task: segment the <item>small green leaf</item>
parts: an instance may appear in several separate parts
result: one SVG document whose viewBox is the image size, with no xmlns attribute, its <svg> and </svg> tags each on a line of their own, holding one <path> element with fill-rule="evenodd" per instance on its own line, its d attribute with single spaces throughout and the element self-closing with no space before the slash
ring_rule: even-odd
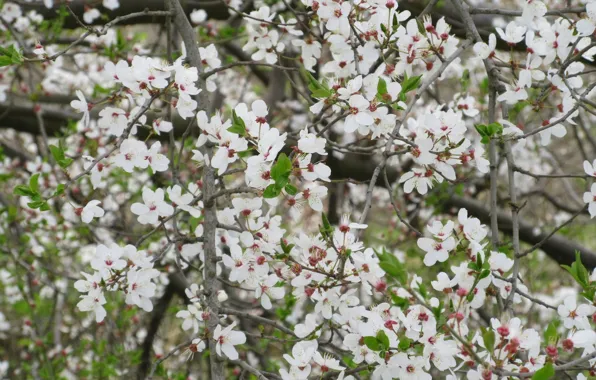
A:
<svg viewBox="0 0 596 380">
<path fill-rule="evenodd" d="M 19 185 L 15 187 L 13 191 L 13 194 L 21 196 L 28 196 L 30 197 L 36 194 L 36 192 L 34 192 L 28 187 L 23 185 Z"/>
<path fill-rule="evenodd" d="M 311 73 L 306 70 L 301 70 L 304 77 L 305 76 L 308 82 L 308 87 L 311 92 L 312 96 L 316 98 L 325 98 L 331 96 L 331 90 L 326 86 L 320 83 L 313 77 Z"/>
<path fill-rule="evenodd" d="M 388 262 L 380 262 L 379 265 L 388 275 L 394 278 L 401 284 L 406 284 L 407 282 L 407 274 L 404 268 L 400 266 L 400 267 L 397 266 L 392 263 Z"/>
<path fill-rule="evenodd" d="M 389 348 L 390 344 L 389 339 L 383 330 L 379 330 L 376 336 L 376 338 L 380 345 L 382 350 L 386 350 Z"/>
<path fill-rule="evenodd" d="M 32 191 L 37 193 L 39 190 L 38 184 L 38 180 L 40 175 L 40 173 L 36 173 L 31 177 L 29 182 L 29 186 Z"/>
<path fill-rule="evenodd" d="M 298 190 L 296 187 L 291 184 L 287 184 L 285 187 L 285 192 L 292 196 L 293 196 L 297 194 Z"/>
<path fill-rule="evenodd" d="M 21 64 L 23 61 L 23 57 L 19 51 L 18 51 L 14 45 L 7 48 L 0 48 L 0 67 L 4 66 L 8 66 L 14 64 Z"/>
<path fill-rule="evenodd" d="M 57 160 L 58 163 L 61 168 L 66 168 L 72 164 L 73 163 L 73 159 L 69 158 L 65 158 L 61 160 Z"/>
<path fill-rule="evenodd" d="M 63 194 L 65 190 L 65 185 L 63 184 L 59 184 L 57 187 L 57 188 L 53 195 L 55 196 L 59 196 Z"/>
<path fill-rule="evenodd" d="M 276 198 L 281 192 L 281 190 L 273 184 L 270 184 L 265 190 L 263 194 L 263 197 L 266 198 Z"/>
<path fill-rule="evenodd" d="M 377 87 L 377 94 L 382 96 L 388 93 L 387 87 L 387 83 L 386 82 L 383 78 L 379 78 L 378 84 Z"/>
<path fill-rule="evenodd" d="M 314 89 L 316 90 L 312 91 L 312 96 L 316 98 L 326 98 L 330 96 L 331 96 L 331 91 L 326 89 Z"/>
<path fill-rule="evenodd" d="M 232 126 L 228 129 L 229 132 L 237 134 L 241 136 L 247 135 L 246 134 L 246 127 L 243 119 L 237 116 L 236 112 L 232 110 L 232 116 L 233 122 Z"/>
<path fill-rule="evenodd" d="M 401 351 L 405 351 L 409 349 L 411 345 L 412 341 L 408 338 L 404 336 L 399 338 L 398 349 Z"/>
<path fill-rule="evenodd" d="M 532 376 L 532 380 L 546 380 L 550 379 L 555 375 L 555 371 L 553 367 L 552 363 L 548 362 L 544 367 L 539 370 Z"/>
<path fill-rule="evenodd" d="M 415 76 L 407 78 L 405 78 L 401 85 L 402 87 L 401 93 L 406 94 L 411 91 L 417 89 L 420 84 L 421 80 L 421 75 L 419 76 Z"/>
<path fill-rule="evenodd" d="M 281 153 L 278 157 L 276 162 L 274 166 L 272 167 L 271 172 L 271 176 L 276 182 L 279 177 L 291 172 L 292 164 L 290 160 L 285 153 Z"/>
<path fill-rule="evenodd" d="M 368 337 L 364 337 L 363 340 L 366 346 L 370 349 L 374 351 L 380 351 L 381 349 L 381 345 L 377 338 L 372 336 L 366 336 Z"/>
<path fill-rule="evenodd" d="M 322 212 L 322 216 L 323 228 L 326 232 L 332 232 L 333 230 L 333 229 L 330 223 L 326 214 Z"/>
<path fill-rule="evenodd" d="M 58 162 L 61 160 L 63 160 L 65 157 L 64 152 L 61 148 L 54 145 L 50 145 L 49 147 L 52 155 L 54 159 Z"/>
<path fill-rule="evenodd" d="M 495 334 L 493 330 L 489 328 L 482 328 L 482 338 L 483 336 L 484 345 L 488 352 L 491 353 L 494 351 L 495 339 Z"/>
<path fill-rule="evenodd" d="M 557 330 L 559 324 L 560 324 L 559 320 L 555 320 L 550 323 L 544 333 L 544 339 L 546 344 L 556 344 L 559 338 Z"/>
<path fill-rule="evenodd" d="M 42 207 L 42 205 L 46 202 L 44 201 L 32 201 L 34 202 L 30 202 L 27 204 L 30 208 L 35 209 Z"/>
</svg>

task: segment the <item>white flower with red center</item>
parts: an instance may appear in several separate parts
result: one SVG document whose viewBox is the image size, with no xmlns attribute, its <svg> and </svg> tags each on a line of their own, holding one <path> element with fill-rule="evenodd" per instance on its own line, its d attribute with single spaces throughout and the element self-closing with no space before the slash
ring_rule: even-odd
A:
<svg viewBox="0 0 596 380">
<path fill-rule="evenodd" d="M 298 148 L 302 153 L 313 154 L 327 155 L 327 152 L 325 150 L 326 141 L 328 141 L 323 137 L 319 137 L 313 133 L 309 133 L 307 129 L 305 129 L 300 131 L 300 138 L 298 142 Z"/>
<path fill-rule="evenodd" d="M 91 311 L 95 313 L 96 321 L 98 323 L 102 322 L 105 317 L 108 314 L 103 306 L 107 302 L 105 298 L 101 289 L 91 290 L 87 295 L 81 295 L 81 301 L 77 304 L 77 308 L 82 311 Z"/>
<path fill-rule="evenodd" d="M 108 133 L 118 137 L 120 137 L 126 129 L 128 124 L 128 116 L 127 112 L 119 108 L 110 107 L 106 107 L 99 112 L 98 127 L 108 130 Z"/>
<path fill-rule="evenodd" d="M 142 224 L 147 224 L 156 225 L 159 221 L 159 217 L 167 217 L 172 215 L 174 211 L 173 207 L 164 201 L 164 191 L 160 188 L 154 191 L 146 187 L 142 190 L 142 198 L 144 203 L 140 203 L 136 202 L 131 205 L 131 211 L 138 216 L 137 220 Z"/>
<path fill-rule="evenodd" d="M 322 372 L 325 373 L 329 372 L 331 370 L 340 371 L 346 368 L 341 366 L 339 360 L 336 359 L 329 354 L 322 355 L 316 350 L 313 357 L 313 361 L 320 367 Z"/>
<path fill-rule="evenodd" d="M 505 31 L 497 26 L 496 30 L 499 35 L 501 39 L 508 43 L 509 45 L 514 46 L 518 43 L 522 41 L 526 32 L 527 28 L 524 26 L 519 26 L 513 21 L 506 26 Z"/>
<path fill-rule="evenodd" d="M 411 149 L 410 153 L 414 156 L 416 162 L 421 165 L 428 165 L 434 162 L 436 156 L 430 152 L 433 148 L 434 144 L 433 140 L 429 138 L 417 137 L 414 142 L 415 146 Z"/>
<path fill-rule="evenodd" d="M 297 201 L 302 199 L 306 200 L 311 208 L 315 211 L 319 212 L 323 211 L 323 198 L 327 195 L 328 189 L 324 186 L 317 186 L 316 184 L 312 184 L 308 188 L 297 194 L 295 198 Z"/>
<path fill-rule="evenodd" d="M 79 292 L 84 293 L 99 289 L 102 280 L 101 276 L 99 272 L 95 272 L 91 275 L 84 272 L 80 272 L 85 278 L 85 280 L 79 280 L 75 282 L 74 286 Z"/>
<path fill-rule="evenodd" d="M 241 283 L 247 279 L 249 275 L 250 264 L 248 255 L 244 255 L 239 245 L 231 245 L 230 248 L 230 255 L 224 254 L 222 257 L 223 264 L 230 269 L 229 281 Z"/>
<path fill-rule="evenodd" d="M 427 266 L 433 266 L 437 262 L 445 262 L 449 257 L 449 253 L 456 247 L 456 243 L 453 237 L 450 237 L 442 241 L 437 241 L 433 239 L 427 238 L 419 238 L 417 242 L 418 247 L 422 249 L 426 252 L 424 259 L 424 264 Z"/>
<path fill-rule="evenodd" d="M 271 309 L 272 305 L 271 300 L 278 300 L 283 298 L 285 293 L 283 286 L 276 286 L 280 280 L 278 276 L 274 274 L 270 274 L 264 281 L 260 282 L 255 290 L 255 298 L 260 298 L 262 307 L 268 310 Z"/>
<path fill-rule="evenodd" d="M 92 104 L 87 102 L 84 95 L 81 90 L 76 90 L 76 94 L 79 100 L 73 100 L 70 104 L 74 109 L 80 113 L 83 113 L 83 117 L 81 121 L 86 128 L 89 124 L 89 112 L 93 106 Z"/>
<path fill-rule="evenodd" d="M 170 162 L 168 158 L 164 154 L 160 153 L 161 147 L 161 142 L 157 141 L 152 144 L 145 157 L 146 164 L 145 167 L 150 166 L 154 172 L 160 172 L 167 171 Z"/>
<path fill-rule="evenodd" d="M 389 359 L 389 364 L 395 366 L 399 366 L 398 378 L 404 380 L 431 380 L 432 376 L 425 371 L 426 362 L 425 358 L 418 356 L 413 356 L 409 357 L 406 353 L 398 353 Z"/>
<path fill-rule="evenodd" d="M 454 225 L 453 221 L 447 221 L 444 226 L 440 221 L 436 220 L 431 224 L 427 225 L 427 229 L 436 239 L 444 240 L 451 236 L 453 231 Z"/>
<path fill-rule="evenodd" d="M 75 210 L 77 214 L 81 216 L 81 220 L 85 223 L 90 223 L 95 217 L 98 218 L 104 217 L 105 211 L 98 205 L 102 203 L 98 200 L 91 200 L 82 208 Z"/>
<path fill-rule="evenodd" d="M 317 340 L 311 340 L 307 341 L 300 341 L 295 344 L 292 349 L 292 355 L 287 354 L 283 354 L 283 358 L 291 365 L 301 368 L 309 366 L 309 363 L 313 357 L 318 348 L 318 344 Z"/>
<path fill-rule="evenodd" d="M 169 132 L 173 129 L 173 125 L 171 122 L 163 120 L 160 118 L 153 120 L 152 126 L 154 131 L 157 135 L 160 135 L 162 131 L 163 132 L 165 133 Z"/>
<path fill-rule="evenodd" d="M 222 356 L 222 351 L 230 360 L 234 360 L 238 359 L 238 352 L 234 346 L 246 343 L 246 335 L 242 332 L 236 331 L 232 331 L 236 324 L 234 321 L 231 325 L 223 329 L 221 325 L 217 325 L 213 333 L 213 338 L 216 342 L 216 350 L 218 355 Z"/>
<path fill-rule="evenodd" d="M 138 83 L 135 89 L 131 88 L 134 92 L 140 93 L 144 95 L 149 95 L 148 89 L 162 89 L 168 86 L 168 79 L 170 76 L 170 72 L 163 63 L 150 57 L 137 56 L 133 57 L 131 66 L 134 77 Z"/>
<path fill-rule="evenodd" d="M 491 256 L 490 254 L 489 263 L 492 271 L 498 271 L 501 275 L 508 271 L 512 268 L 514 262 L 512 259 L 508 258 L 506 254 L 501 252 L 497 252 L 491 251 Z"/>
<path fill-rule="evenodd" d="M 124 140 L 120 146 L 119 152 L 114 159 L 114 165 L 120 167 L 128 173 L 132 173 L 136 167 L 141 168 L 147 168 L 149 162 L 144 159 L 148 156 L 148 151 L 144 142 L 132 138 Z M 96 164 L 100 165 L 101 163 Z"/>
<path fill-rule="evenodd" d="M 230 164 L 234 162 L 239 158 L 238 153 L 248 150 L 248 143 L 246 139 L 242 138 L 235 134 L 231 133 L 226 130 L 223 130 L 218 133 L 217 138 L 219 147 L 211 160 L 211 166 L 216 169 L 218 169 L 218 174 L 224 173 Z"/>
<path fill-rule="evenodd" d="M 593 34 L 596 29 L 596 3 L 590 1 L 586 6 L 586 13 L 588 17 L 580 20 L 576 23 L 576 28 L 580 35 L 585 36 L 589 36 Z"/>
<path fill-rule="evenodd" d="M 201 216 L 202 212 L 198 209 L 190 205 L 194 198 L 192 194 L 188 193 L 182 195 L 182 188 L 178 185 L 174 185 L 173 187 L 169 187 L 167 190 L 168 195 L 173 207 L 176 207 L 188 212 L 194 217 L 197 218 Z"/>
<path fill-rule="evenodd" d="M 356 94 L 350 96 L 348 103 L 349 107 L 348 113 L 349 113 L 344 122 L 344 127 L 346 132 L 349 133 L 353 132 L 357 130 L 362 126 L 370 126 L 374 122 L 374 118 L 372 116 L 369 111 L 370 102 L 360 94 Z"/>
<path fill-rule="evenodd" d="M 206 347 L 206 345 L 205 341 L 199 338 L 195 338 L 197 339 L 193 339 L 191 343 L 188 347 L 189 357 L 188 355 L 188 360 L 190 360 L 193 358 L 195 353 L 204 351 Z"/>
<path fill-rule="evenodd" d="M 565 298 L 563 304 L 559 305 L 557 309 L 558 314 L 563 320 L 564 328 L 570 329 L 574 328 L 581 329 L 590 329 L 589 317 L 596 312 L 596 308 L 592 305 L 586 304 L 577 305 L 576 298 L 571 296 Z"/>
<path fill-rule="evenodd" d="M 489 36 L 489 43 L 487 44 L 483 42 L 478 42 L 474 45 L 473 49 L 479 58 L 484 59 L 493 58 L 495 55 L 496 43 L 497 43 L 495 34 L 491 33 Z"/>
<path fill-rule="evenodd" d="M 199 323 L 205 319 L 204 311 L 200 308 L 200 304 L 197 303 L 188 305 L 187 310 L 181 310 L 177 312 L 176 317 L 183 319 L 182 326 L 181 326 L 184 331 L 192 330 L 196 334 L 199 330 Z"/>
<path fill-rule="evenodd" d="M 426 194 L 428 191 L 428 189 L 432 187 L 432 180 L 434 176 L 434 172 L 429 169 L 426 170 L 414 168 L 400 177 L 399 182 L 404 184 L 404 192 L 410 194 L 416 187 L 417 192 L 422 195 Z"/>
<path fill-rule="evenodd" d="M 153 306 L 150 298 L 155 295 L 156 285 L 152 281 L 152 279 L 160 275 L 159 271 L 151 268 L 151 269 L 130 270 L 127 275 L 127 282 L 128 284 L 126 298 L 126 303 L 130 305 L 136 305 L 148 312 L 153 311 Z"/>
<path fill-rule="evenodd" d="M 433 288 L 434 289 L 441 292 L 447 293 L 451 293 L 452 291 L 453 286 L 457 283 L 456 278 L 451 279 L 450 280 L 448 275 L 444 272 L 440 272 L 437 276 L 437 280 L 435 281 L 431 281 L 431 284 Z"/>
<path fill-rule="evenodd" d="M 108 279 L 112 272 L 122 270 L 127 266 L 127 262 L 121 258 L 123 253 L 122 249 L 117 244 L 112 244 L 109 248 L 102 244 L 101 244 L 96 247 L 96 251 L 95 255 L 91 261 L 91 267 L 95 270 L 101 273 L 101 274 L 104 279 Z"/>
<path fill-rule="evenodd" d="M 239 215 L 247 219 L 256 219 L 262 215 L 261 206 L 262 208 L 262 198 L 236 198 L 232 199 L 232 204 L 234 208 L 234 212 Z"/>
</svg>

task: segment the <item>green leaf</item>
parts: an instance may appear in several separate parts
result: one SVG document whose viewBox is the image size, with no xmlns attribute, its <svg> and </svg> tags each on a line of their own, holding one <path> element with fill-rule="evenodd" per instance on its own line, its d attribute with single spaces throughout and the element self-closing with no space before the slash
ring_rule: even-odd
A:
<svg viewBox="0 0 596 380">
<path fill-rule="evenodd" d="M 39 191 L 38 182 L 38 178 L 39 180 L 40 173 L 36 173 L 31 177 L 29 182 L 29 186 L 32 191 L 36 193 Z"/>
<path fill-rule="evenodd" d="M 479 279 L 483 279 L 489 276 L 490 272 L 490 270 L 486 269 L 482 271 L 479 277 Z"/>
<path fill-rule="evenodd" d="M 493 330 L 489 328 L 482 328 L 482 335 L 485 347 L 490 354 L 494 351 L 495 339 L 495 334 Z"/>
<path fill-rule="evenodd" d="M 28 187 L 23 185 L 19 185 L 15 187 L 13 191 L 13 194 L 21 196 L 28 196 L 30 197 L 36 194 L 36 192 L 34 192 Z"/>
<path fill-rule="evenodd" d="M 4 66 L 8 66 L 14 64 L 21 64 L 23 61 L 23 57 L 19 51 L 18 51 L 14 45 L 7 48 L 0 48 L 0 67 Z"/>
<path fill-rule="evenodd" d="M 59 196 L 63 194 L 65 190 L 65 185 L 63 184 L 58 184 L 57 188 L 53 195 L 55 196 Z"/>
<path fill-rule="evenodd" d="M 66 168 L 72 164 L 73 163 L 73 159 L 69 158 L 65 158 L 61 160 L 57 160 L 58 163 L 61 168 Z"/>
<path fill-rule="evenodd" d="M 539 370 L 532 376 L 532 380 L 547 380 L 551 378 L 555 375 L 555 371 L 553 365 L 549 361 L 544 367 Z"/>
<path fill-rule="evenodd" d="M 49 147 L 52 155 L 55 160 L 61 168 L 65 169 L 73 163 L 73 159 L 66 157 L 63 149 L 60 147 L 54 145 L 50 145 Z"/>
<path fill-rule="evenodd" d="M 292 196 L 296 195 L 298 191 L 298 189 L 294 186 L 290 184 L 287 184 L 285 187 L 285 192 Z"/>
<path fill-rule="evenodd" d="M 228 129 L 229 132 L 237 134 L 241 136 L 247 135 L 246 134 L 246 126 L 243 119 L 237 116 L 236 112 L 232 110 L 232 116 L 233 122 L 232 126 Z"/>
<path fill-rule="evenodd" d="M 517 103 L 514 106 L 509 109 L 508 117 L 509 121 L 514 122 L 515 122 L 519 114 L 526 106 L 530 105 L 530 102 L 526 101 L 521 101 Z"/>
<path fill-rule="evenodd" d="M 487 126 L 488 128 L 489 133 L 491 137 L 498 135 L 502 135 L 503 127 L 500 123 L 496 122 L 493 122 Z"/>
<path fill-rule="evenodd" d="M 377 94 L 381 96 L 381 97 L 386 94 L 387 94 L 387 85 L 386 81 L 382 78 L 379 78 L 378 84 L 377 87 Z"/>
<path fill-rule="evenodd" d="M 364 337 L 363 340 L 366 346 L 370 349 L 374 351 L 379 351 L 381 350 L 381 346 L 379 341 L 378 341 L 376 337 L 370 336 L 366 336 L 368 337 Z"/>
<path fill-rule="evenodd" d="M 484 136 L 488 136 L 488 128 L 486 125 L 482 124 L 479 124 L 475 125 L 475 128 L 480 135 L 484 137 Z"/>
<path fill-rule="evenodd" d="M 405 351 L 409 349 L 411 345 L 412 341 L 408 338 L 405 336 L 399 338 L 398 349 L 401 351 Z"/>
<path fill-rule="evenodd" d="M 407 282 L 407 274 L 404 268 L 400 266 L 400 267 L 397 266 L 392 263 L 388 262 L 380 262 L 379 265 L 388 275 L 394 278 L 401 284 L 406 284 Z"/>
<path fill-rule="evenodd" d="M 410 306 L 410 301 L 409 303 L 408 299 L 400 297 L 396 295 L 392 292 L 390 292 L 390 295 L 394 304 L 395 305 L 399 307 L 400 309 L 404 310 Z"/>
<path fill-rule="evenodd" d="M 270 184 L 265 190 L 263 194 L 263 197 L 266 198 L 276 198 L 281 192 L 281 190 L 273 184 Z"/>
<path fill-rule="evenodd" d="M 272 178 L 275 182 L 275 184 L 279 192 L 288 184 L 289 179 L 292 169 L 292 164 L 290 160 L 285 153 L 281 153 L 278 157 L 277 161 L 272 168 L 270 173 Z"/>
<path fill-rule="evenodd" d="M 34 202 L 30 202 L 27 204 L 30 208 L 35 209 L 39 208 L 46 202 L 44 201 L 32 201 Z"/>
<path fill-rule="evenodd" d="M 331 96 L 331 91 L 326 89 L 314 89 L 316 90 L 312 91 L 312 96 L 316 98 L 326 98 L 330 96 Z"/>
<path fill-rule="evenodd" d="M 12 64 L 12 60 L 10 57 L 6 56 L 0 56 L 0 67 L 3 67 L 8 66 Z"/>
<path fill-rule="evenodd" d="M 405 78 L 401 85 L 402 88 L 401 93 L 406 94 L 411 91 L 417 89 L 420 84 L 421 80 L 421 74 L 420 76 L 416 76 L 407 78 Z"/>
<path fill-rule="evenodd" d="M 385 350 L 389 348 L 390 344 L 389 339 L 383 330 L 379 330 L 376 336 L 376 338 L 380 345 L 383 350 Z"/>
<path fill-rule="evenodd" d="M 579 251 L 576 251 L 576 262 L 572 263 L 571 267 L 566 265 L 560 265 L 569 272 L 572 276 L 584 289 L 588 287 L 590 282 L 589 275 L 588 271 L 581 261 L 581 255 Z"/>
<path fill-rule="evenodd" d="M 470 74 L 468 69 L 465 69 L 460 80 L 462 88 L 462 92 L 464 93 L 467 92 L 468 89 L 470 84 Z"/>
<path fill-rule="evenodd" d="M 285 153 L 281 153 L 278 157 L 276 163 L 271 170 L 271 176 L 276 182 L 279 177 L 291 172 L 292 164 L 290 160 Z"/>
<path fill-rule="evenodd" d="M 557 330 L 560 323 L 560 321 L 559 320 L 555 320 L 550 323 L 544 333 L 544 339 L 546 344 L 556 344 L 559 338 Z"/>
<path fill-rule="evenodd" d="M 312 96 L 318 98 L 325 98 L 331 96 L 331 90 L 326 86 L 320 83 L 313 77 L 311 73 L 306 70 L 301 70 L 304 77 L 305 76 L 308 82 L 308 87 L 311 92 Z"/>
<path fill-rule="evenodd" d="M 325 233 L 329 233 L 333 232 L 333 228 L 330 223 L 326 214 L 323 212 L 322 214 L 323 230 Z"/>
<path fill-rule="evenodd" d="M 294 246 L 294 244 L 292 244 L 288 245 L 283 238 L 280 238 L 280 245 L 282 249 L 282 250 L 285 254 L 289 254 Z"/>
</svg>

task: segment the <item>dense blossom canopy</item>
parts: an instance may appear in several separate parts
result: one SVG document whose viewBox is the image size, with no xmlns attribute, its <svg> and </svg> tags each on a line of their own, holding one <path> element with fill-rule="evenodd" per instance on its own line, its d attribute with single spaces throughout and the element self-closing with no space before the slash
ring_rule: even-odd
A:
<svg viewBox="0 0 596 380">
<path fill-rule="evenodd" d="M 506 0 L 483 3 L 479 0 L 273 0 L 161 1 L 0 0 L 0 183 L 0 378 L 68 379 L 95 378 L 258 379 L 418 379 L 585 378 L 596 373 L 596 255 L 596 182 L 596 77 L 596 1 Z"/>
</svg>

